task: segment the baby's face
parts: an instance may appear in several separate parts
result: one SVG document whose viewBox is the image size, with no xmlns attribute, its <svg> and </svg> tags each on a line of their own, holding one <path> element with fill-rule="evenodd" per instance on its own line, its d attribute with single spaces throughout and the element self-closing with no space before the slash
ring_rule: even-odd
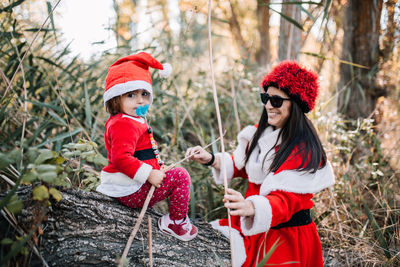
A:
<svg viewBox="0 0 400 267">
<path fill-rule="evenodd" d="M 122 112 L 128 115 L 133 116 L 138 116 L 136 112 L 136 110 L 139 106 L 143 106 L 147 104 L 150 104 L 150 93 L 147 91 L 143 89 L 139 89 L 122 95 L 121 102 L 121 106 Z"/>
</svg>

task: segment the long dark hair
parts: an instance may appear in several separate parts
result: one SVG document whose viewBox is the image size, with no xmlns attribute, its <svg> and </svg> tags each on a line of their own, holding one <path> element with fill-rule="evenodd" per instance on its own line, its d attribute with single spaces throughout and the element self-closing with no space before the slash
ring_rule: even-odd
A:
<svg viewBox="0 0 400 267">
<path fill-rule="evenodd" d="M 290 157 L 298 155 L 299 153 L 302 158 L 302 163 L 295 169 L 314 172 L 326 165 L 326 155 L 316 131 L 312 123 L 301 110 L 298 104 L 292 100 L 291 111 L 287 121 L 280 131 L 277 140 L 277 142 L 281 136 L 282 140 L 276 153 L 272 163 L 269 169 L 269 172 L 276 172 L 292 153 L 293 149 L 297 146 L 297 152 Z M 265 129 L 269 126 L 267 112 L 263 106 L 263 111 L 256 131 L 253 137 L 249 148 L 247 149 L 245 162 L 247 163 L 252 152 L 257 145 L 258 141 Z M 265 163 L 265 158 L 263 160 Z"/>
</svg>

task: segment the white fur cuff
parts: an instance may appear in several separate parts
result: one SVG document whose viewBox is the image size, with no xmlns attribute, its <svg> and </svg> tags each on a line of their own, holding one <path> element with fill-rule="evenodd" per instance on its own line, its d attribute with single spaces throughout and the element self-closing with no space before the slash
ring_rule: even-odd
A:
<svg viewBox="0 0 400 267">
<path fill-rule="evenodd" d="M 223 184 L 224 182 L 224 175 L 223 170 L 224 166 L 222 164 L 222 153 L 218 153 L 214 156 L 217 158 L 218 157 L 220 164 L 220 170 L 216 170 L 215 168 L 212 168 L 212 172 L 214 180 L 215 180 L 216 184 Z M 226 172 L 227 182 L 231 181 L 233 177 L 234 169 L 233 161 L 229 153 L 225 153 L 224 156 L 224 162 L 226 170 Z"/>
<path fill-rule="evenodd" d="M 241 227 L 243 234 L 249 236 L 257 234 L 264 232 L 267 232 L 270 228 L 272 217 L 272 210 L 268 199 L 265 197 L 257 195 L 253 195 L 245 199 L 253 202 L 255 210 L 255 214 L 254 217 L 241 217 Z"/>
<path fill-rule="evenodd" d="M 142 184 L 144 184 L 148 178 L 152 169 L 153 169 L 151 165 L 144 163 L 143 163 L 137 171 L 133 179 L 141 183 Z"/>
</svg>

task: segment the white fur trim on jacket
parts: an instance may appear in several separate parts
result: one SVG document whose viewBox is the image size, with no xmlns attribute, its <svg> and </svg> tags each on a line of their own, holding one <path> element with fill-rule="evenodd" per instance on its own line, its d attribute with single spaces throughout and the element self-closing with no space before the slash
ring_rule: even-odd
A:
<svg viewBox="0 0 400 267">
<path fill-rule="evenodd" d="M 242 238 L 240 234 L 236 229 L 232 228 L 231 227 L 233 241 L 233 245 L 234 255 L 233 259 L 235 263 L 233 264 L 236 266 L 242 266 L 246 259 L 246 255 L 243 238 Z M 216 230 L 217 230 L 222 233 L 225 237 L 229 239 L 230 238 L 229 231 L 229 227 L 227 226 L 222 226 L 220 225 L 218 220 L 217 220 L 210 222 L 211 226 Z"/>
<path fill-rule="evenodd" d="M 108 196 L 113 197 L 121 197 L 129 195 L 134 193 L 139 190 L 141 186 L 145 183 L 152 169 L 151 165 L 143 163 L 136 173 L 134 178 L 132 179 L 126 175 L 120 172 L 115 173 L 111 173 L 103 171 L 102 170 L 100 176 L 101 180 L 101 184 L 95 189 L 99 192 Z"/>
<path fill-rule="evenodd" d="M 240 219 L 242 232 L 245 235 L 249 236 L 265 232 L 267 232 L 270 228 L 272 217 L 272 210 L 269 202 L 266 197 L 257 195 L 253 195 L 245 199 L 250 200 L 254 204 L 255 212 L 254 217 L 246 217 L 242 216 Z"/>
<path fill-rule="evenodd" d="M 149 176 L 151 171 L 153 170 L 153 167 L 151 165 L 144 163 L 142 163 L 142 164 L 138 170 L 133 178 L 133 180 L 139 181 L 141 184 L 145 183 Z"/>
<path fill-rule="evenodd" d="M 323 169 L 318 169 L 315 173 L 298 171 L 299 170 L 283 170 L 277 174 L 269 173 L 262 184 L 260 190 L 260 195 L 264 196 L 268 195 L 271 191 L 279 190 L 289 192 L 305 194 L 308 193 L 316 193 L 320 191 L 333 185 L 335 181 L 333 170 L 331 165 L 329 161 L 327 161 L 326 165 Z"/>
<path fill-rule="evenodd" d="M 138 122 L 142 124 L 143 124 L 147 121 L 143 118 L 141 117 L 135 117 L 128 115 L 124 114 L 123 113 L 122 118 L 128 118 Z"/>
<path fill-rule="evenodd" d="M 224 179 L 222 161 L 222 153 L 218 153 L 214 156 L 217 158 L 218 157 L 220 164 L 221 169 L 219 170 L 214 169 L 216 168 L 212 168 L 212 172 L 214 180 L 215 180 L 216 184 L 222 184 L 224 183 Z M 234 171 L 234 167 L 232 159 L 229 153 L 225 153 L 224 156 L 224 163 L 226 167 L 226 171 L 227 181 L 228 182 L 232 180 Z"/>
<path fill-rule="evenodd" d="M 256 146 L 252 152 L 246 165 L 246 172 L 249 178 L 249 181 L 256 184 L 260 184 L 264 181 L 269 168 L 274 156 L 275 150 L 274 145 L 280 144 L 280 140 L 276 143 L 280 130 L 273 130 L 272 127 L 267 127 L 264 131 L 258 141 Z M 238 169 L 242 169 L 244 167 L 246 152 L 246 150 L 252 140 L 257 128 L 254 126 L 246 126 L 238 135 L 238 145 L 233 153 L 235 165 Z"/>
<path fill-rule="evenodd" d="M 246 150 L 255 133 L 257 129 L 255 126 L 247 126 L 242 130 L 240 131 L 237 137 L 238 143 L 238 145 L 233 154 L 235 165 L 239 170 L 243 168 L 245 164 L 245 160 Z"/>
<path fill-rule="evenodd" d="M 149 83 L 145 81 L 137 80 L 133 80 L 135 81 L 130 81 L 123 83 L 117 84 L 111 87 L 106 91 L 105 92 L 103 96 L 104 104 L 109 100 L 117 96 L 122 95 L 129 92 L 141 89 L 143 89 L 149 92 L 150 94 L 150 104 L 152 103 L 153 99 L 153 94 L 152 85 Z"/>
</svg>

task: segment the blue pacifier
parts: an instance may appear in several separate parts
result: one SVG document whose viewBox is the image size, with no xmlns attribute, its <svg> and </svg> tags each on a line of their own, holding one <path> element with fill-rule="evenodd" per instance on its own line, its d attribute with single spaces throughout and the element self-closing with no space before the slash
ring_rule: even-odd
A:
<svg viewBox="0 0 400 267">
<path fill-rule="evenodd" d="M 138 106 L 136 109 L 136 115 L 138 116 L 145 117 L 147 113 L 149 108 L 149 104 L 147 104 L 143 106 Z"/>
</svg>

